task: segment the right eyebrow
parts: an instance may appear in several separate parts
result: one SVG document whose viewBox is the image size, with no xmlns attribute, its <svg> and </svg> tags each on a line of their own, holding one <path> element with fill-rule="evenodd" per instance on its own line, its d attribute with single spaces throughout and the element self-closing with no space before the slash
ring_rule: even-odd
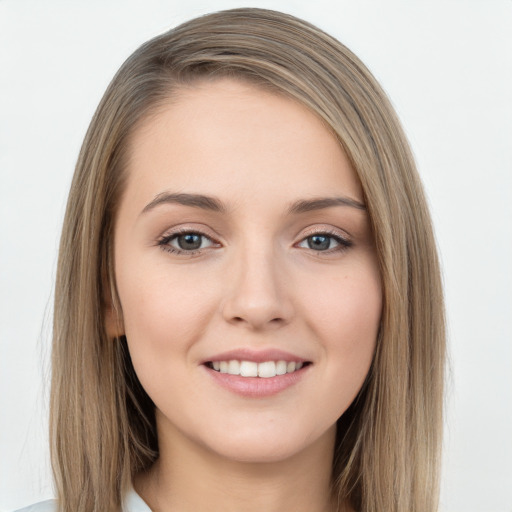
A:
<svg viewBox="0 0 512 512">
<path fill-rule="evenodd" d="M 218 199 L 213 197 L 200 194 L 180 193 L 163 192 L 159 194 L 149 203 L 145 206 L 141 213 L 142 214 L 147 212 L 162 204 L 180 204 L 186 206 L 190 206 L 212 211 L 221 213 L 225 213 L 227 210 L 226 206 Z"/>
</svg>

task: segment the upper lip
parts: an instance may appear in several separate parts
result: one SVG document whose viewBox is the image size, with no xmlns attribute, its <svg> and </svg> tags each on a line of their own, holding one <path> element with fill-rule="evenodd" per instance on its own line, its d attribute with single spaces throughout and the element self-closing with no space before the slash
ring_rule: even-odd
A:
<svg viewBox="0 0 512 512">
<path fill-rule="evenodd" d="M 256 362 L 259 363 L 269 361 L 303 362 L 304 363 L 310 361 L 308 360 L 288 352 L 278 349 L 271 349 L 257 350 L 246 348 L 240 348 L 216 354 L 204 360 L 202 364 L 210 362 L 235 360 Z"/>
</svg>

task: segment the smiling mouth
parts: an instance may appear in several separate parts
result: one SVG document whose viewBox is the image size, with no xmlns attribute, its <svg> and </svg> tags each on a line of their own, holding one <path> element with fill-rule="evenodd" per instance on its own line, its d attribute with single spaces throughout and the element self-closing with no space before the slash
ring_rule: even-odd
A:
<svg viewBox="0 0 512 512">
<path fill-rule="evenodd" d="M 310 362 L 288 362 L 283 360 L 273 361 L 266 361 L 257 363 L 253 361 L 226 360 L 224 361 L 210 361 L 204 364 L 209 368 L 217 372 L 227 374 L 245 377 L 251 377 L 270 378 L 287 374 L 294 373 L 311 364 Z"/>
</svg>

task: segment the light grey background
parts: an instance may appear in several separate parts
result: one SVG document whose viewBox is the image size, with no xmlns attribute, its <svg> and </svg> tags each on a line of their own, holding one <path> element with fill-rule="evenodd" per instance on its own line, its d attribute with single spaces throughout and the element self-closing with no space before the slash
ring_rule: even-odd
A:
<svg viewBox="0 0 512 512">
<path fill-rule="evenodd" d="M 278 9 L 309 20 L 339 38 L 361 57 L 388 91 L 409 136 L 430 201 L 443 263 L 448 312 L 451 371 L 447 397 L 446 445 L 442 483 L 442 512 L 512 512 L 512 2 L 508 0 L 365 1 L 361 0 L 253 1 L 248 5 Z M 137 0 L 110 1 L 0 0 L 0 479 L 0 510 L 9 510 L 52 495 L 46 439 L 47 387 L 52 291 L 59 234 L 67 191 L 81 141 L 93 112 L 107 84 L 124 59 L 145 40 L 191 17 L 211 11 L 247 5 L 238 0 L 178 1 Z"/>
</svg>

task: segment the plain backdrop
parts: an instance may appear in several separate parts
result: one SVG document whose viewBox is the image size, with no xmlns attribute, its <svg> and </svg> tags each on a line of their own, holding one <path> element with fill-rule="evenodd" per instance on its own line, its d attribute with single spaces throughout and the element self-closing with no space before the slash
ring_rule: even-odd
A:
<svg viewBox="0 0 512 512">
<path fill-rule="evenodd" d="M 0 0 L 0 481 L 0 508 L 1 512 L 52 496 L 47 446 L 48 368 L 52 294 L 59 235 L 67 192 L 81 142 L 95 108 L 114 73 L 126 57 L 147 39 L 201 13 L 242 6 L 264 7 L 285 11 L 311 21 L 341 40 L 365 62 L 387 90 L 409 136 L 432 209 L 443 266 L 447 304 L 451 366 L 447 392 L 447 410 L 441 512 L 512 512 L 512 51 L 512 4 L 511 0 L 407 1 L 374 0 L 254 1 L 248 4 L 235 0 L 176 1 L 138 0 L 106 1 Z"/>
</svg>

